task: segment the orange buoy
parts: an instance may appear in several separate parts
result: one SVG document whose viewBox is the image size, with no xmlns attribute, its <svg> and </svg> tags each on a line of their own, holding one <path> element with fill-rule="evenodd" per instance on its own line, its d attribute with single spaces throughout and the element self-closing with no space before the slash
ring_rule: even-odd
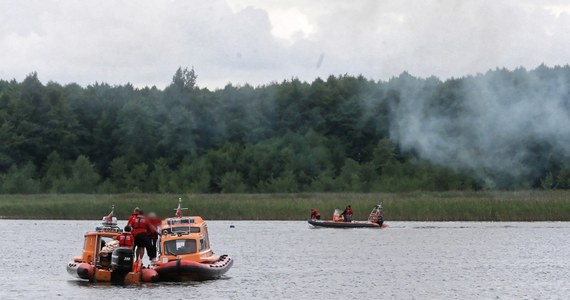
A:
<svg viewBox="0 0 570 300">
<path fill-rule="evenodd" d="M 132 272 L 135 272 L 136 273 L 141 271 L 142 267 L 142 260 L 140 259 L 136 261 L 135 262 L 133 266 Z"/>
<path fill-rule="evenodd" d="M 85 279 L 89 279 L 93 278 L 94 273 L 94 269 L 93 266 L 87 263 L 80 263 L 77 269 L 77 273 L 80 278 Z"/>
<path fill-rule="evenodd" d="M 158 282 L 159 278 L 159 276 L 156 270 L 152 269 L 142 269 L 142 281 L 145 282 Z"/>
</svg>

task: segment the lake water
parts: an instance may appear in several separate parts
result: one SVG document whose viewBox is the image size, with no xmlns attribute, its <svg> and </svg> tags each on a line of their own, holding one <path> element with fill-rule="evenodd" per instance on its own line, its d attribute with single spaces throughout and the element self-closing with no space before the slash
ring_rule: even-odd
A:
<svg viewBox="0 0 570 300">
<path fill-rule="evenodd" d="M 0 299 L 44 298 L 49 299 L 191 299 L 381 299 L 570 299 L 570 223 L 552 223 L 390 222 L 391 228 L 384 229 L 310 229 L 306 222 L 250 221 L 230 222 L 226 221 L 208 222 L 212 247 L 217 254 L 230 254 L 235 260 L 234 266 L 223 279 L 205 282 L 174 284 L 145 284 L 131 287 L 94 285 L 74 280 L 66 273 L 66 263 L 81 251 L 84 233 L 97 225 L 99 221 L 42 221 L 0 220 L 3 230 L 0 246 Z"/>
</svg>

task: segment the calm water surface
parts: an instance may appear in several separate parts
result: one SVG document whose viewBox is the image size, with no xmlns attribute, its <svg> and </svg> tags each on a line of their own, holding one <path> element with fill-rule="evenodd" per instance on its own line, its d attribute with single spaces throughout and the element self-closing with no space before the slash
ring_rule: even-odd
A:
<svg viewBox="0 0 570 300">
<path fill-rule="evenodd" d="M 270 299 L 320 299 L 324 298 L 355 299 L 570 299 L 570 223 L 488 223 L 392 222 L 389 229 L 310 229 L 306 222 L 248 222 L 209 221 L 212 248 L 218 254 L 230 254 L 235 260 L 234 266 L 222 280 L 194 283 L 172 284 L 147 284 L 129 287 L 94 285 L 74 280 L 67 274 L 65 267 L 70 258 L 81 253 L 83 234 L 95 226 L 98 221 L 40 221 L 0 220 L 3 234 L 0 244 L 0 299 L 46 298 L 50 299 L 132 299 L 137 296 L 141 299 Z M 228 228 L 231 223 L 237 228 Z"/>
</svg>

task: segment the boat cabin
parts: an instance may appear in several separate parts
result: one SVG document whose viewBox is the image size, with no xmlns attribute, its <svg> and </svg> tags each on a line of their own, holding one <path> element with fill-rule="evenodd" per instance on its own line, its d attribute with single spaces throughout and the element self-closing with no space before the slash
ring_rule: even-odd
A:
<svg viewBox="0 0 570 300">
<path fill-rule="evenodd" d="M 189 216 L 187 217 L 182 217 L 168 218 L 163 221 L 160 227 L 161 236 L 160 243 L 160 259 L 159 263 L 165 263 L 171 260 L 182 259 L 187 259 L 199 262 L 207 261 L 211 259 L 213 254 L 210 246 L 207 225 L 200 216 Z"/>
<path fill-rule="evenodd" d="M 84 236 L 85 240 L 81 257 L 74 257 L 77 262 L 79 260 L 83 262 L 90 263 L 94 261 L 94 258 L 97 258 L 101 250 L 106 244 L 115 239 L 122 231 L 117 225 L 117 221 L 115 217 L 112 217 L 112 219 L 108 219 L 104 218 L 101 226 L 96 227 L 95 231 L 87 232 Z"/>
</svg>

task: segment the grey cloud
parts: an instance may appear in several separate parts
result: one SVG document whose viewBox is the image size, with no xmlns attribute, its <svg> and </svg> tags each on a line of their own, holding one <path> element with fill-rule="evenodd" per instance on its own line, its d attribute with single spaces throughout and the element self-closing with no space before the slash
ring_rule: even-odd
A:
<svg viewBox="0 0 570 300">
<path fill-rule="evenodd" d="M 198 85 L 221 88 L 226 82 L 260 84 L 296 77 L 305 80 L 336 74 L 361 74 L 374 79 L 388 79 L 406 70 L 415 75 L 424 76 L 436 75 L 445 78 L 479 72 L 496 67 L 534 67 L 543 62 L 550 64 L 563 64 L 570 60 L 570 54 L 566 50 L 570 45 L 570 17 L 565 13 L 556 15 L 544 9 L 544 5 L 563 5 L 565 2 L 509 1 L 266 1 L 242 0 L 244 9 L 235 11 L 224 1 L 1 1 L 0 9 L 0 77 L 21 79 L 35 69 L 43 80 L 88 84 L 98 81 L 120 84 L 130 82 L 136 85 L 166 85 L 178 66 L 194 66 L 199 76 Z M 316 29 L 305 38 L 301 33 L 293 36 L 293 44 L 272 36 L 268 12 L 293 7 L 306 14 Z M 322 66 L 315 68 L 322 52 L 326 58 Z"/>
</svg>

